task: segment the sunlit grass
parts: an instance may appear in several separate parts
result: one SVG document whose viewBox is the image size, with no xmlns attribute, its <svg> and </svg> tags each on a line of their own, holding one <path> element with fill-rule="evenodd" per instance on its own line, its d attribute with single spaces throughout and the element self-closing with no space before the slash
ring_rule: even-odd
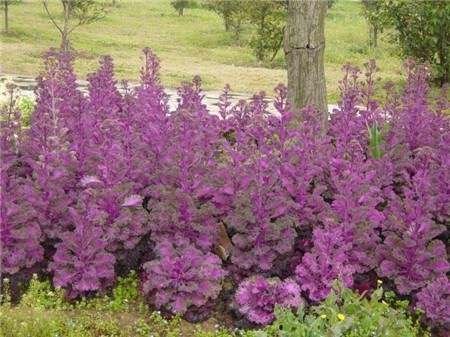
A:
<svg viewBox="0 0 450 337">
<path fill-rule="evenodd" d="M 170 5 L 170 0 L 137 1 L 133 0 L 119 0 L 119 8 L 110 8 L 108 16 L 100 21 L 88 26 L 81 27 L 73 33 L 72 41 L 76 49 L 81 52 L 76 64 L 76 69 L 82 77 L 96 69 L 99 55 L 109 54 L 114 58 L 118 78 L 136 79 L 141 65 L 141 49 L 148 45 L 161 59 L 162 67 L 161 71 L 163 84 L 170 87 L 177 87 L 182 80 L 187 80 L 200 73 L 205 88 L 219 90 L 228 82 L 235 91 L 252 93 L 262 89 L 269 93 L 280 82 L 286 83 L 286 71 L 282 68 L 285 60 L 281 50 L 271 68 L 257 63 L 248 44 L 250 28 L 245 26 L 241 42 L 235 42 L 232 33 L 225 33 L 221 18 L 208 10 L 200 8 L 186 10 L 184 16 L 179 17 Z M 396 55 L 396 49 L 381 37 L 378 49 L 372 50 L 368 47 L 366 23 L 361 11 L 360 4 L 356 2 L 338 1 L 332 9 L 328 11 L 326 23 L 326 45 L 325 66 L 329 101 L 335 101 L 338 94 L 338 82 L 342 75 L 341 68 L 344 63 L 350 62 L 361 67 L 371 58 L 376 58 L 381 69 L 380 76 L 385 79 L 398 80 L 402 62 Z M 27 74 L 35 76 L 41 66 L 40 55 L 52 46 L 56 47 L 59 43 L 59 35 L 46 16 L 40 0 L 25 0 L 20 4 L 10 7 L 11 32 L 9 36 L 1 35 L 1 71 L 7 73 Z M 59 1 L 53 0 L 50 6 L 56 15 L 59 11 Z"/>
</svg>

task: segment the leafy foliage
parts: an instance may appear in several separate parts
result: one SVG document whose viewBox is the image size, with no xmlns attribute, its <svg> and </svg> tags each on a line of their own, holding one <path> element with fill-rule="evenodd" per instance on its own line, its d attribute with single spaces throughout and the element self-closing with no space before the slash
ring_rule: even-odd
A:
<svg viewBox="0 0 450 337">
<path fill-rule="evenodd" d="M 75 222 L 76 228 L 74 232 L 68 232 L 61 234 L 62 238 L 62 242 L 56 245 L 56 252 L 53 258 L 53 262 L 49 265 L 49 269 L 55 272 L 53 280 L 54 285 L 68 288 L 68 292 L 69 297 L 75 297 L 80 293 L 102 289 L 113 284 L 115 276 L 114 271 L 114 267 L 115 259 L 113 255 L 106 252 L 107 241 L 103 239 L 103 230 L 99 227 L 95 227 L 84 218 L 72 210 L 71 214 Z"/>
<path fill-rule="evenodd" d="M 239 305 L 239 311 L 247 317 L 251 321 L 260 324 L 269 324 L 275 319 L 274 308 L 277 305 L 284 308 L 297 308 L 302 304 L 302 300 L 300 296 L 300 287 L 292 280 L 288 279 L 281 281 L 278 279 L 266 279 L 261 276 L 256 276 L 241 282 L 235 296 L 237 304 Z"/>
<path fill-rule="evenodd" d="M 450 81 L 450 61 L 449 57 L 450 53 L 448 40 L 450 4 L 448 2 L 434 1 L 426 2 L 422 4 L 403 0 L 385 1 L 379 11 L 379 18 L 395 28 L 395 33 L 392 38 L 398 42 L 404 55 L 416 58 L 422 62 L 428 62 L 433 66 L 437 81 L 441 85 Z"/>
<path fill-rule="evenodd" d="M 437 325 L 441 325 L 445 327 L 450 327 L 450 313 L 448 308 L 450 307 L 450 282 L 446 276 L 441 276 L 420 291 L 417 295 L 418 300 L 416 307 L 423 309 L 425 311 L 425 315 Z"/>
<path fill-rule="evenodd" d="M 383 293 L 382 288 L 377 289 L 368 299 L 337 283 L 326 299 L 319 305 L 312 307 L 308 311 L 302 305 L 295 315 L 290 309 L 276 307 L 276 321 L 267 328 L 263 336 L 292 336 L 307 337 L 334 336 L 357 337 L 370 337 L 381 333 L 385 336 L 401 336 L 405 337 L 422 336 L 431 336 L 427 331 L 422 331 L 420 324 L 402 310 L 391 306 L 383 300 Z"/>
<path fill-rule="evenodd" d="M 301 264 L 297 266 L 295 273 L 303 291 L 307 292 L 310 299 L 317 302 L 327 297 L 336 279 L 342 279 L 346 287 L 351 287 L 353 283 L 353 275 L 355 272 L 355 268 L 350 262 L 349 255 L 351 251 L 351 244 L 345 244 L 343 230 L 338 228 L 331 230 L 323 230 L 317 227 L 314 231 L 314 246 L 311 253 L 306 253 L 303 258 Z"/>
<path fill-rule="evenodd" d="M 143 285 L 143 290 L 157 308 L 165 308 L 175 313 L 185 313 L 191 306 L 200 307 L 206 304 L 209 300 L 213 300 L 217 298 L 221 290 L 221 282 L 226 274 L 221 267 L 221 261 L 216 255 L 203 253 L 199 250 L 193 247 L 186 246 L 181 243 L 179 246 L 168 244 L 162 244 L 158 247 L 159 255 L 158 259 L 146 263 L 143 267 L 146 273 L 146 279 Z"/>
<path fill-rule="evenodd" d="M 19 175 L 23 165 L 20 161 L 19 148 L 18 142 L 21 136 L 20 113 L 14 106 L 13 87 L 10 87 L 10 102 L 5 108 L 0 110 L 0 145 L 1 149 L 0 156 L 0 181 L 1 185 L 0 204 L 0 215 L 1 227 L 0 231 L 1 259 L 2 272 L 13 274 L 23 268 L 27 268 L 42 260 L 44 251 L 40 245 L 42 231 L 37 220 L 38 214 L 35 210 L 36 193 L 29 180 Z"/>
<path fill-rule="evenodd" d="M 410 61 L 407 65 L 408 77 L 403 89 L 398 90 L 388 83 L 384 102 L 375 98 L 377 66 L 373 60 L 367 63 L 363 79 L 359 69 L 346 65 L 341 83 L 342 96 L 326 130 L 310 108 L 301 111 L 301 122 L 291 128 L 294 113 L 287 102 L 287 89 L 280 84 L 275 90 L 274 113 L 269 113 L 267 98 L 262 91 L 248 102 L 231 103 L 230 88 L 226 86 L 219 105 L 219 116 L 210 114 L 203 100 L 200 77 L 181 85 L 178 91 L 178 104 L 174 111 L 169 110 L 168 97 L 159 81 L 159 59 L 148 49 L 144 49 L 144 61 L 138 86 L 132 88 L 125 81 L 121 91 L 115 79 L 112 58 L 101 58 L 99 70 L 88 76 L 88 95 L 78 89 L 71 51 L 50 51 L 44 58 L 44 71 L 38 78 L 36 103 L 29 128 L 22 128 L 12 91 L 9 104 L 1 109 L 1 227 L 2 269 L 15 280 L 37 271 L 50 271 L 53 285 L 63 287 L 71 298 L 105 294 L 123 272 L 123 261 L 133 261 L 133 269 L 144 265 L 143 290 L 150 305 L 189 317 L 205 317 L 219 300 L 231 301 L 234 285 L 242 283 L 237 298 L 249 319 L 264 324 L 271 321 L 274 304 L 291 298 L 296 304 L 302 290 L 312 303 L 329 296 L 334 280 L 339 279 L 348 287 L 357 287 L 361 279 L 373 278 L 374 273 L 391 280 L 400 293 L 414 297 L 417 292 L 432 321 L 436 317 L 425 303 L 434 291 L 432 285 L 449 271 L 444 232 L 448 224 L 450 164 L 448 148 L 450 137 L 448 90 L 444 87 L 440 96 L 431 102 L 426 81 L 428 68 Z M 116 294 L 112 291 L 114 306 L 123 308 L 120 297 L 134 298 L 135 293 Z M 88 305 L 100 306 L 104 302 L 97 300 Z M 249 290 L 256 285 L 259 290 L 255 294 Z M 274 281 L 276 276 L 290 281 Z"/>
</svg>

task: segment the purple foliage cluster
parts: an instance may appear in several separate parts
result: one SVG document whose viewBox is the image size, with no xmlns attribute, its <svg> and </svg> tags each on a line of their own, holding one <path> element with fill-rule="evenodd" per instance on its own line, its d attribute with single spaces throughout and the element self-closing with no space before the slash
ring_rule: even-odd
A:
<svg viewBox="0 0 450 337">
<path fill-rule="evenodd" d="M 303 257 L 302 263 L 297 266 L 295 273 L 302 290 L 306 292 L 312 301 L 319 301 L 327 297 L 332 288 L 333 282 L 337 279 L 341 279 L 345 287 L 351 287 L 353 284 L 353 275 L 356 271 L 354 265 L 350 261 L 350 255 L 352 252 L 352 247 L 351 243 L 345 243 L 344 228 L 324 228 L 326 229 L 315 228 L 313 236 L 314 247 L 310 253 L 306 253 Z"/>
<path fill-rule="evenodd" d="M 157 247 L 159 259 L 145 263 L 143 267 L 146 273 L 147 277 L 143 285 L 143 290 L 150 298 L 151 302 L 158 308 L 162 308 L 167 309 L 175 313 L 185 313 L 191 306 L 200 307 L 217 298 L 222 288 L 221 282 L 224 278 L 226 273 L 221 266 L 221 261 L 219 257 L 210 253 L 206 254 L 196 248 L 192 245 L 181 244 L 163 243 Z"/>
<path fill-rule="evenodd" d="M 441 276 L 420 291 L 417 295 L 418 301 L 416 306 L 424 310 L 428 318 L 437 324 L 445 327 L 450 328 L 450 282 L 446 276 Z"/>
<path fill-rule="evenodd" d="M 43 250 L 40 244 L 41 236 L 41 228 L 38 223 L 37 214 L 34 207 L 36 199 L 36 194 L 32 184 L 26 177 L 26 170 L 22 170 L 22 165 L 20 161 L 19 142 L 21 138 L 20 111 L 14 108 L 13 87 L 9 87 L 10 101 L 6 109 L 1 110 L 0 119 L 0 180 L 1 184 L 0 201 L 0 239 L 1 271 L 10 274 L 14 274 L 22 268 L 27 268 L 32 266 L 43 259 Z"/>
<path fill-rule="evenodd" d="M 68 210 L 75 221 L 76 227 L 74 231 L 61 233 L 61 242 L 56 245 L 56 252 L 53 257 L 53 261 L 49 265 L 49 270 L 54 272 L 53 282 L 55 286 L 59 286 L 67 288 L 69 297 L 75 297 L 81 293 L 105 288 L 114 284 L 115 275 L 114 270 L 115 257 L 106 251 L 107 242 L 104 237 L 102 228 L 92 225 L 85 216 L 79 214 L 73 209 Z"/>
<path fill-rule="evenodd" d="M 241 282 L 236 293 L 236 301 L 239 306 L 239 311 L 251 321 L 258 324 L 269 324 L 275 319 L 274 310 L 275 305 L 282 307 L 295 309 L 301 305 L 302 301 L 300 294 L 300 289 L 298 285 L 294 280 L 288 279 L 281 281 L 278 279 L 267 279 L 259 275 L 245 280 Z"/>
<path fill-rule="evenodd" d="M 439 289 L 445 288 L 441 280 L 450 268 L 443 234 L 448 225 L 450 202 L 450 131 L 448 90 L 443 88 L 441 96 L 431 100 L 426 83 L 426 67 L 407 63 L 408 80 L 402 91 L 387 83 L 385 100 L 374 99 L 376 64 L 370 61 L 363 78 L 359 69 L 345 66 L 341 98 L 325 130 L 313 107 L 301 110 L 299 122 L 289 107 L 286 88 L 281 85 L 276 88 L 274 104 L 277 113 L 269 113 L 267 98 L 263 91 L 248 101 L 231 102 L 228 85 L 220 99 L 218 116 L 210 114 L 203 100 L 200 78 L 179 87 L 178 107 L 170 112 L 167 96 L 159 82 L 159 60 L 146 48 L 139 82 L 136 87 L 124 82 L 119 90 L 111 57 L 101 58 L 99 70 L 88 76 L 88 94 L 84 94 L 78 89 L 71 53 L 51 50 L 44 58 L 45 70 L 38 78 L 36 107 L 29 130 L 20 127 L 20 112 L 15 108 L 12 92 L 10 104 L 1 109 L 1 238 L 2 272 L 14 274 L 36 265 L 53 273 L 54 284 L 65 287 L 73 297 L 106 288 L 115 282 L 118 262 L 134 255 L 143 269 L 143 291 L 153 306 L 174 312 L 186 313 L 210 305 L 218 298 L 225 276 L 240 284 L 236 300 L 250 320 L 260 323 L 271 322 L 274 305 L 298 306 L 301 292 L 312 301 L 319 301 L 327 296 L 335 279 L 340 278 L 351 287 L 356 275 L 371 272 L 392 280 L 401 294 L 419 294 L 419 301 L 431 320 L 437 318 L 427 300 Z M 294 277 L 298 286 L 291 279 L 274 281 L 273 277 Z"/>
</svg>

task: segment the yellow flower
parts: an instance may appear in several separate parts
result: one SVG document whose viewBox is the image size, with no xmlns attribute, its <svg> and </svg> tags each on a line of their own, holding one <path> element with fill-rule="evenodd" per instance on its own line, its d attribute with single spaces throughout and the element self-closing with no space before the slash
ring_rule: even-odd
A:
<svg viewBox="0 0 450 337">
<path fill-rule="evenodd" d="M 380 285 L 384 284 L 383 283 L 383 281 L 381 280 L 377 280 L 377 284 Z"/>
<path fill-rule="evenodd" d="M 337 316 L 337 318 L 341 321 L 345 320 L 346 316 L 343 314 L 339 313 Z"/>
<path fill-rule="evenodd" d="M 320 316 L 322 319 L 326 319 L 327 317 L 327 315 L 325 314 L 323 314 Z"/>
</svg>

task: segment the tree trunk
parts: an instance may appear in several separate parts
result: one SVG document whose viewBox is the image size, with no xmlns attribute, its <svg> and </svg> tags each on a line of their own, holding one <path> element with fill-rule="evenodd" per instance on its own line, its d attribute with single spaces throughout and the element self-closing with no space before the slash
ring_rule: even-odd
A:
<svg viewBox="0 0 450 337">
<path fill-rule="evenodd" d="M 369 46 L 372 48 L 377 48 L 378 32 L 378 28 L 373 24 L 369 22 Z"/>
<path fill-rule="evenodd" d="M 64 0 L 62 1 L 63 7 L 63 11 L 64 17 L 63 28 L 61 32 L 61 49 L 65 51 L 67 51 L 69 43 L 68 39 L 69 31 L 69 25 L 70 13 L 71 9 L 70 7 L 70 3 L 68 0 Z"/>
<path fill-rule="evenodd" d="M 319 117 L 326 126 L 328 119 L 328 110 L 326 96 L 326 85 L 324 71 L 324 51 L 325 45 L 324 24 L 327 2 L 323 0 L 309 0 L 305 1 L 289 0 L 287 24 L 285 31 L 284 42 L 284 47 L 288 73 L 288 99 L 295 111 L 299 111 L 301 108 L 312 105 L 318 108 Z M 299 117 L 295 119 L 299 121 Z"/>
<path fill-rule="evenodd" d="M 7 0 L 3 2 L 4 8 L 4 31 L 7 35 L 9 31 L 9 17 L 8 19 L 9 10 L 8 5 L 9 7 L 9 0 L 8 2 Z"/>
</svg>

